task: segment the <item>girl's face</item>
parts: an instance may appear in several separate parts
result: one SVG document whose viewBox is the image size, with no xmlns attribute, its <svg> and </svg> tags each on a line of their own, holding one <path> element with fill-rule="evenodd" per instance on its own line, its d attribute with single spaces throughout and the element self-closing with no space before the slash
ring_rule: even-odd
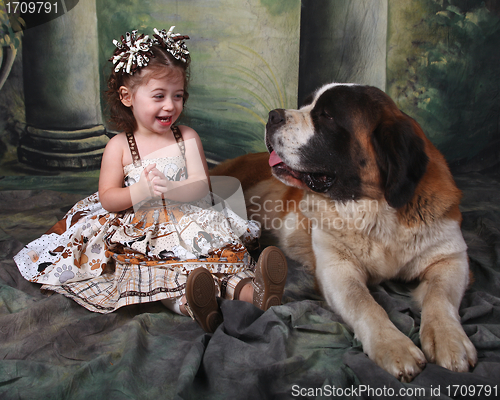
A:
<svg viewBox="0 0 500 400">
<path fill-rule="evenodd" d="M 156 78 L 152 77 L 146 83 L 141 85 L 133 92 L 123 86 L 120 89 L 123 104 L 130 107 L 137 122 L 137 126 L 138 132 L 146 133 L 163 134 L 167 133 L 173 124 L 178 118 L 183 110 L 184 88 L 184 80 L 182 74 L 178 73 Z"/>
</svg>

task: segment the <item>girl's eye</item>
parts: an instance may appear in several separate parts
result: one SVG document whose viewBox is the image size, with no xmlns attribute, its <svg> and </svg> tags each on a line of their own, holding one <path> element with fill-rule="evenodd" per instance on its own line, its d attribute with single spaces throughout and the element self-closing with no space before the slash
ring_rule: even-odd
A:
<svg viewBox="0 0 500 400">
<path fill-rule="evenodd" d="M 156 99 L 163 99 L 164 96 L 160 94 L 156 95 L 153 97 Z"/>
</svg>

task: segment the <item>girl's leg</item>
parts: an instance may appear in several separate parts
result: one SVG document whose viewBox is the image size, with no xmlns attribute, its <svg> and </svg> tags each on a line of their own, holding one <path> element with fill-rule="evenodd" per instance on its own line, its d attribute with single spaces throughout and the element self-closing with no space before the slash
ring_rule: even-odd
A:
<svg viewBox="0 0 500 400">
<path fill-rule="evenodd" d="M 186 300 L 186 296 L 179 296 L 179 297 L 164 299 L 160 301 L 167 307 L 167 308 L 175 313 L 182 315 L 189 316 L 189 315 L 185 307 Z"/>
<path fill-rule="evenodd" d="M 254 290 L 253 286 L 251 282 L 243 284 L 239 293 L 237 299 L 243 301 L 251 303 L 253 303 L 253 298 Z"/>
<path fill-rule="evenodd" d="M 284 290 L 287 274 L 287 264 L 285 256 L 277 247 L 269 246 L 262 252 L 256 265 L 255 272 L 243 271 L 232 276 L 225 280 L 225 299 L 236 299 L 251 303 L 264 311 L 274 305 L 280 305 Z M 206 332 L 213 332 L 222 321 L 222 316 L 216 298 L 219 290 L 215 283 L 213 275 L 206 268 L 200 267 L 190 273 L 186 286 L 186 295 L 175 299 L 162 301 L 165 306 L 178 314 L 189 315 L 198 322 Z"/>
</svg>

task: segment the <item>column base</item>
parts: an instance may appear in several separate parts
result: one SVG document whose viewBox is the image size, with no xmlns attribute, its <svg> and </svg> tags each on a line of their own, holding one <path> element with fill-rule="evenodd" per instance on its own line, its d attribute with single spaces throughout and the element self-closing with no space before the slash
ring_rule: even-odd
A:
<svg viewBox="0 0 500 400">
<path fill-rule="evenodd" d="M 52 169 L 75 170 L 92 170 L 100 168 L 101 160 L 104 149 L 109 139 L 106 135 L 105 126 L 99 125 L 90 128 L 72 131 L 67 131 L 45 130 L 28 126 L 26 130 L 26 134 L 21 140 L 18 150 L 18 157 L 19 161 L 30 165 Z"/>
</svg>

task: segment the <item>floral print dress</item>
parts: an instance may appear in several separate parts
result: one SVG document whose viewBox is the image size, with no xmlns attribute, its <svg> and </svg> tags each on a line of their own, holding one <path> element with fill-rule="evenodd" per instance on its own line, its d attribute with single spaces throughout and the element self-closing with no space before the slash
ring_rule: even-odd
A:
<svg viewBox="0 0 500 400">
<path fill-rule="evenodd" d="M 73 206 L 64 217 L 46 233 L 23 248 L 14 258 L 23 277 L 32 282 L 43 284 L 42 288 L 57 292 L 71 298 L 91 311 L 106 313 L 111 312 L 122 306 L 183 296 L 188 274 L 191 270 L 203 266 L 213 274 L 221 297 L 231 298 L 239 281 L 253 277 L 254 262 L 245 246 L 257 240 L 260 234 L 260 226 L 256 222 L 243 219 L 232 211 L 223 200 L 211 193 L 196 202 L 184 203 L 155 199 L 119 213 L 110 213 L 103 208 L 99 201 L 98 193 L 94 193 Z M 138 181 L 141 173 L 148 164 L 153 163 L 168 179 L 178 181 L 187 179 L 186 163 L 183 155 L 157 159 L 140 160 L 137 153 L 133 163 L 124 167 L 124 185 L 129 186 Z M 180 145 L 183 139 L 177 127 L 175 137 Z M 128 135 L 132 153 L 136 150 L 134 140 Z"/>
</svg>

